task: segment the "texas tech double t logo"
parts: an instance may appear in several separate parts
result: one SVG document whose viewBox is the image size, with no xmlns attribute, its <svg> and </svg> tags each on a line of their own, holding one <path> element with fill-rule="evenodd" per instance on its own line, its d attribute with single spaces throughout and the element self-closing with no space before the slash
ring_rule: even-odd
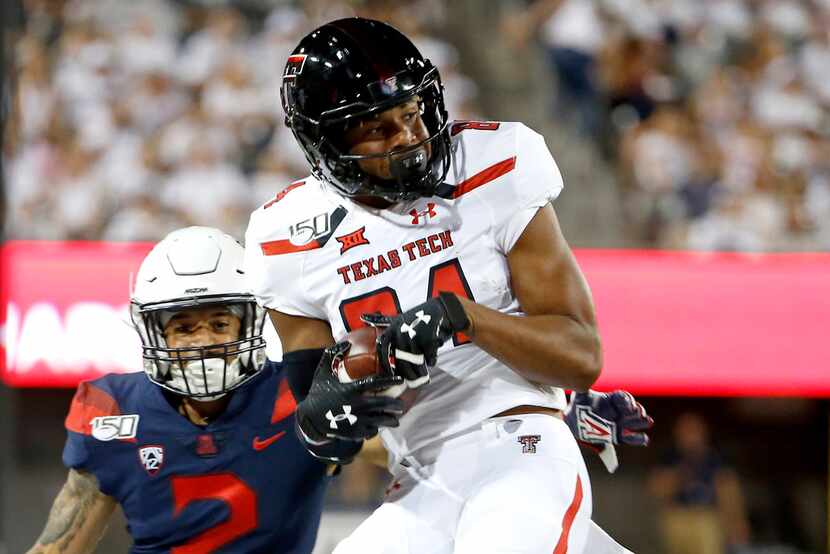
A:
<svg viewBox="0 0 830 554">
<path fill-rule="evenodd" d="M 518 442 L 523 445 L 522 454 L 535 454 L 537 450 L 536 449 L 536 444 L 541 441 L 541 435 L 523 435 L 518 437 Z"/>
</svg>

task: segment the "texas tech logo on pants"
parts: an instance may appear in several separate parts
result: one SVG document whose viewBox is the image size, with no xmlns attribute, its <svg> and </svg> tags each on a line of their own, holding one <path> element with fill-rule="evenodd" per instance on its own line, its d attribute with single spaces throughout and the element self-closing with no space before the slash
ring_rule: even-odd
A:
<svg viewBox="0 0 830 554">
<path fill-rule="evenodd" d="M 518 437 L 518 442 L 523 445 L 522 453 L 527 454 L 535 454 L 537 450 L 536 449 L 536 444 L 541 441 L 541 435 L 523 435 Z"/>
<path fill-rule="evenodd" d="M 138 453 L 140 462 L 150 476 L 155 475 L 162 467 L 164 460 L 164 448 L 159 445 L 149 445 L 139 449 Z"/>
</svg>

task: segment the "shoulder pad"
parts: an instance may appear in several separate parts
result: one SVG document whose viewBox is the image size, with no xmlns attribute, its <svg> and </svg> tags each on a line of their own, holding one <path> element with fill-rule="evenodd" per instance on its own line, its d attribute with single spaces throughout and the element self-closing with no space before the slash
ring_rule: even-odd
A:
<svg viewBox="0 0 830 554">
<path fill-rule="evenodd" d="M 85 381 L 80 383 L 71 404 L 70 409 L 65 421 L 65 426 L 67 430 L 84 435 L 90 436 L 104 442 L 116 439 L 134 442 L 138 425 L 139 416 L 135 414 L 123 414 L 118 397 L 118 387 L 112 387 L 114 377 L 138 377 L 144 379 L 143 372 L 118 376 L 108 375 L 93 381 Z"/>
</svg>

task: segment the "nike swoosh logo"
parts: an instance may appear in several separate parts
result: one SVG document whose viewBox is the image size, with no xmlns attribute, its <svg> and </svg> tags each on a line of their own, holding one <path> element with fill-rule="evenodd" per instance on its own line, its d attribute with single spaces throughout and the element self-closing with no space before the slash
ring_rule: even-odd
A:
<svg viewBox="0 0 830 554">
<path fill-rule="evenodd" d="M 286 432 L 285 431 L 281 431 L 272 436 L 267 438 L 261 441 L 258 436 L 253 439 L 253 446 L 254 450 L 259 451 L 263 450 L 284 436 Z"/>
</svg>

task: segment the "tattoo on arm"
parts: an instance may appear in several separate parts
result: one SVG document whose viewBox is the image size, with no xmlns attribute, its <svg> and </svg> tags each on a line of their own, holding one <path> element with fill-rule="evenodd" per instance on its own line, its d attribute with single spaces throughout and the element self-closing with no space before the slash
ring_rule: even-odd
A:
<svg viewBox="0 0 830 554">
<path fill-rule="evenodd" d="M 92 551 L 106 528 L 106 525 L 115 506 L 115 500 L 100 492 L 97 479 L 91 474 L 70 469 L 67 480 L 54 502 L 45 527 L 35 546 L 30 550 L 29 554 L 84 552 Z"/>
</svg>

